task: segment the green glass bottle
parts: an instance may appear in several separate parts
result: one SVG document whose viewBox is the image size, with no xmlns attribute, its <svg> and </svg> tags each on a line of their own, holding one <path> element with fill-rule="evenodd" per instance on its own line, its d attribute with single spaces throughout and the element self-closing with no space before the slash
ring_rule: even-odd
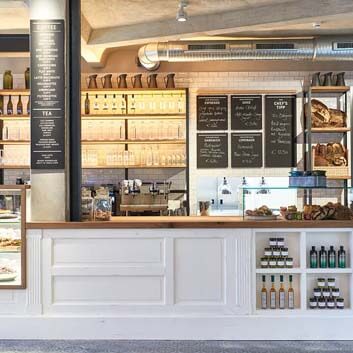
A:
<svg viewBox="0 0 353 353">
<path fill-rule="evenodd" d="M 13 89 L 13 77 L 11 71 L 12 70 L 6 70 L 3 77 L 3 89 Z"/>
</svg>

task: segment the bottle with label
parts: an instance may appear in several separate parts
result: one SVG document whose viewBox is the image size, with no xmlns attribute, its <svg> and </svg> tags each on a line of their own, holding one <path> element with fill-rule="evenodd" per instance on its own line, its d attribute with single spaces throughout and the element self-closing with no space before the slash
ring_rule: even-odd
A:
<svg viewBox="0 0 353 353">
<path fill-rule="evenodd" d="M 321 250 L 319 252 L 319 262 L 320 268 L 327 268 L 327 251 L 326 251 L 324 246 L 321 246 Z"/>
<path fill-rule="evenodd" d="M 272 309 L 276 309 L 276 297 L 275 280 L 275 276 L 273 275 L 271 275 L 271 281 L 270 298 L 270 308 Z"/>
<path fill-rule="evenodd" d="M 86 93 L 85 104 L 84 102 L 85 111 L 85 115 L 89 115 L 90 113 L 90 102 L 88 93 Z"/>
<path fill-rule="evenodd" d="M 28 98 L 27 107 L 27 115 L 30 115 L 30 97 Z"/>
<path fill-rule="evenodd" d="M 0 115 L 3 115 L 4 113 L 4 102 L 3 97 L 4 96 L 0 95 Z"/>
<path fill-rule="evenodd" d="M 113 96 L 111 108 L 113 112 L 116 112 L 118 108 L 117 100 L 116 98 L 116 94 L 113 95 Z"/>
<path fill-rule="evenodd" d="M 289 281 L 288 298 L 288 309 L 294 309 L 294 290 L 292 284 L 293 275 L 289 275 Z"/>
<path fill-rule="evenodd" d="M 266 277 L 264 274 L 262 277 L 262 282 L 261 299 L 261 309 L 267 309 L 267 296 L 266 281 Z"/>
<path fill-rule="evenodd" d="M 121 113 L 124 114 L 126 113 L 126 101 L 124 93 L 121 97 L 120 105 Z"/>
<path fill-rule="evenodd" d="M 136 103 L 135 99 L 134 94 L 132 94 L 131 99 L 130 110 L 131 108 L 131 113 L 134 114 L 136 109 Z"/>
<path fill-rule="evenodd" d="M 21 95 L 19 95 L 19 97 L 17 105 L 17 115 L 23 115 L 23 106 L 21 98 Z"/>
<path fill-rule="evenodd" d="M 94 103 L 93 105 L 93 109 L 97 111 L 99 110 L 99 104 L 98 95 L 95 95 Z"/>
<path fill-rule="evenodd" d="M 13 105 L 12 101 L 11 97 L 12 99 L 11 95 L 9 95 L 9 99 L 7 105 L 7 115 L 12 115 L 13 113 Z"/>
<path fill-rule="evenodd" d="M 315 246 L 312 246 L 312 248 L 310 252 L 310 268 L 317 268 L 318 266 L 318 256 Z"/>
<path fill-rule="evenodd" d="M 330 248 L 328 252 L 328 267 L 331 268 L 336 268 L 336 251 L 335 251 L 333 246 L 330 246 Z"/>
<path fill-rule="evenodd" d="M 346 253 L 343 246 L 340 246 L 340 248 L 338 252 L 338 267 L 341 268 L 346 268 Z"/>
<path fill-rule="evenodd" d="M 283 283 L 283 275 L 280 275 L 280 281 L 279 298 L 279 309 L 285 309 L 285 291 Z"/>
<path fill-rule="evenodd" d="M 104 97 L 103 106 L 103 110 L 107 111 L 109 107 L 108 104 L 107 100 L 107 96 L 105 93 Z"/>
</svg>

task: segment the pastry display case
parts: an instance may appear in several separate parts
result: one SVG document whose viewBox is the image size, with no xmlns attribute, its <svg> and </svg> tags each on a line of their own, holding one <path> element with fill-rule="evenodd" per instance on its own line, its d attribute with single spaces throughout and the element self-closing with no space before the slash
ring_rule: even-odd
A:
<svg viewBox="0 0 353 353">
<path fill-rule="evenodd" d="M 25 234 L 26 212 L 26 189 L 30 187 L 26 185 L 0 185 L 0 289 L 23 289 L 26 285 L 26 238 Z"/>
</svg>

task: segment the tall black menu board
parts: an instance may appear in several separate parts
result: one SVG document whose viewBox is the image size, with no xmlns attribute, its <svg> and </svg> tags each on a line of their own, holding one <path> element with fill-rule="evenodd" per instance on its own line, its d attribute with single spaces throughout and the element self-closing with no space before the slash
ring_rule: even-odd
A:
<svg viewBox="0 0 353 353">
<path fill-rule="evenodd" d="M 197 136 L 197 168 L 228 168 L 228 133 L 219 134 L 215 133 L 205 134 L 198 133 Z"/>
<path fill-rule="evenodd" d="M 216 96 L 197 96 L 197 130 L 228 130 L 228 96 L 224 95 L 218 95 Z"/>
<path fill-rule="evenodd" d="M 262 151 L 262 133 L 232 133 L 231 136 L 231 162 L 232 168 L 260 168 L 263 166 Z"/>
<path fill-rule="evenodd" d="M 295 155 L 296 151 L 295 144 L 296 108 L 296 96 L 265 96 L 265 103 L 265 167 L 293 167 L 295 164 Z"/>
<path fill-rule="evenodd" d="M 64 65 L 64 20 L 31 20 L 30 26 L 31 38 L 31 169 L 64 169 L 65 165 L 65 85 L 64 78 L 65 74 Z"/>
<path fill-rule="evenodd" d="M 232 130 L 262 130 L 262 95 L 241 96 L 243 95 L 231 95 L 231 126 Z"/>
</svg>

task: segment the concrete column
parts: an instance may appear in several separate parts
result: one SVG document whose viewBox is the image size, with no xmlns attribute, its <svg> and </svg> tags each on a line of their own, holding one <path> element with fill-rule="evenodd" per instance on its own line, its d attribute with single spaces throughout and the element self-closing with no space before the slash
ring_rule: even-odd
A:
<svg viewBox="0 0 353 353">
<path fill-rule="evenodd" d="M 65 170 L 31 170 L 31 221 L 61 221 L 65 220 L 66 212 L 66 177 Z M 66 7 L 66 0 L 30 0 L 30 20 L 50 20 L 65 19 Z M 61 54 L 65 57 L 65 52 Z"/>
</svg>

